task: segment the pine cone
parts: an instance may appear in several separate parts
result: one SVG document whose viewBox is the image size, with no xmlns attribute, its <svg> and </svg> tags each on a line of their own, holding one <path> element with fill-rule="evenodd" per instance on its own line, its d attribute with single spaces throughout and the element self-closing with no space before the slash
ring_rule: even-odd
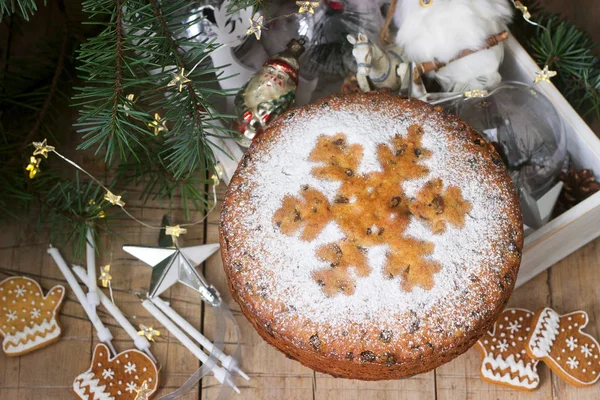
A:
<svg viewBox="0 0 600 400">
<path fill-rule="evenodd" d="M 564 172 L 558 177 L 564 184 L 563 189 L 560 195 L 554 210 L 554 215 L 555 217 L 565 212 L 599 191 L 600 191 L 600 182 L 597 182 L 591 170 L 587 169 L 579 170 L 572 168 L 568 172 Z"/>
</svg>

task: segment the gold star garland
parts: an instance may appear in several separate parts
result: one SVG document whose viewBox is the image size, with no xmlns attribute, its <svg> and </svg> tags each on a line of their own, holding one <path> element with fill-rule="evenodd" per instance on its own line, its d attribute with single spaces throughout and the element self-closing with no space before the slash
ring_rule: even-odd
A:
<svg viewBox="0 0 600 400">
<path fill-rule="evenodd" d="M 110 264 L 101 267 L 101 271 L 99 279 L 101 281 L 101 285 L 105 288 L 109 286 L 111 279 L 112 281 L 112 276 L 110 273 L 110 268 L 111 268 Z"/>
<path fill-rule="evenodd" d="M 55 147 L 47 145 L 47 139 L 45 139 L 41 142 L 33 142 L 33 147 L 34 145 L 35 149 L 33 153 L 34 156 L 38 155 L 42 155 L 43 157 L 47 159 L 48 157 L 48 152 L 56 150 L 55 149 Z"/>
<path fill-rule="evenodd" d="M 110 190 L 107 190 L 106 194 L 104 195 L 104 199 L 113 205 L 116 205 L 122 207 L 126 204 L 125 202 L 121 200 L 121 196 L 113 194 Z"/>
<path fill-rule="evenodd" d="M 524 5 L 521 1 L 515 0 L 511 0 L 515 8 L 517 8 L 522 14 L 525 21 L 530 24 L 541 28 L 545 30 L 546 28 L 543 26 L 531 20 L 531 14 L 528 9 L 528 7 Z"/>
<path fill-rule="evenodd" d="M 155 137 L 156 135 L 157 137 L 159 133 L 164 131 L 168 131 L 168 127 L 167 129 L 164 119 L 163 121 L 162 119 L 158 113 L 154 113 L 154 120 L 147 125 L 153 129 Z"/>
<path fill-rule="evenodd" d="M 148 397 L 152 394 L 152 390 L 149 387 L 147 381 L 143 381 L 143 382 L 140 387 L 137 387 L 133 390 L 136 392 L 136 396 L 134 400 L 149 400 L 150 397 Z"/>
<path fill-rule="evenodd" d="M 124 208 L 126 203 L 122 200 L 120 195 L 116 195 L 109 190 L 103 183 L 83 168 L 73 161 L 56 151 L 54 147 L 47 144 L 47 140 L 45 139 L 41 142 L 34 142 L 31 144 L 35 147 L 34 154 L 30 159 L 30 164 L 25 168 L 29 173 L 31 180 L 40 171 L 39 166 L 41 159 L 33 156 L 38 155 L 46 157 L 49 152 L 53 152 L 57 156 L 70 165 L 86 175 L 99 186 L 106 191 L 103 197 L 103 199 L 113 205 L 119 206 L 127 217 L 146 227 L 151 229 L 162 230 L 167 228 L 161 226 L 157 226 L 149 224 L 137 218 Z M 217 202 L 216 186 L 212 186 L 212 205 L 201 219 L 196 221 L 172 227 L 172 234 L 184 234 L 188 231 L 183 226 L 194 226 L 203 222 L 216 206 Z M 104 218 L 106 213 L 98 206 L 99 211 L 96 216 L 98 218 Z M 96 205 L 93 199 L 88 202 L 90 206 Z M 108 286 L 111 291 L 112 298 L 112 291 L 109 279 Z M 155 116 L 158 117 L 160 123 L 160 118 L 157 113 Z M 132 100 L 134 95 L 130 95 Z M 126 99 L 130 100 L 129 95 Z"/>
<path fill-rule="evenodd" d="M 299 7 L 298 12 L 298 13 L 302 14 L 303 13 L 307 13 L 314 14 L 314 8 L 318 7 L 319 6 L 319 2 L 311 1 L 296 1 L 296 5 Z"/>
<path fill-rule="evenodd" d="M 247 30 L 246 35 L 250 35 L 254 34 L 257 40 L 260 40 L 261 38 L 262 33 L 262 29 L 268 30 L 263 24 L 263 16 L 258 16 L 258 18 L 255 17 L 253 17 L 257 19 L 250 18 L 249 20 L 250 24 L 250 28 Z"/>
<path fill-rule="evenodd" d="M 101 219 L 104 218 L 105 218 L 105 214 L 104 210 L 102 210 L 100 206 L 95 206 L 96 205 L 96 202 L 92 199 L 91 199 L 88 204 L 96 207 L 89 207 L 95 209 L 97 212 L 96 217 Z M 92 211 L 94 211 L 93 209 Z"/>
<path fill-rule="evenodd" d="M 130 111 L 132 108 L 129 106 L 132 105 L 136 102 L 134 94 L 128 94 L 126 97 L 127 102 L 123 105 L 123 109 L 126 111 Z M 124 114 L 128 117 L 131 115 L 127 112 Z"/>
<path fill-rule="evenodd" d="M 150 341 L 155 342 L 154 338 L 156 335 L 156 337 L 160 336 L 160 331 L 159 331 L 155 329 L 151 326 L 147 326 L 143 324 L 139 325 L 140 330 L 137 332 L 138 336 L 143 336 L 147 338 Z"/>
<path fill-rule="evenodd" d="M 547 64 L 543 69 L 538 72 L 536 72 L 536 76 L 533 83 L 537 84 L 541 82 L 546 82 L 551 83 L 550 78 L 554 77 L 558 74 L 557 73 L 556 71 L 549 70 L 549 66 Z"/>
<path fill-rule="evenodd" d="M 466 98 L 480 98 L 488 96 L 489 92 L 486 90 L 479 89 L 475 89 L 473 90 L 464 92 L 465 99 Z"/>
<path fill-rule="evenodd" d="M 181 234 L 182 235 L 187 233 L 187 229 L 183 228 L 181 228 L 179 224 L 174 226 L 166 226 L 165 229 L 165 234 L 170 236 L 173 238 L 179 238 Z"/>
<path fill-rule="evenodd" d="M 182 93 L 183 85 L 188 83 L 192 81 L 186 76 L 184 72 L 184 68 L 180 68 L 180 69 L 179 73 L 175 74 L 173 74 L 173 78 L 167 85 L 167 87 L 178 86 L 178 91 Z M 156 116 L 159 114 L 155 114 L 155 118 L 156 120 Z M 155 130 L 155 135 L 157 134 Z M 160 121 L 160 117 L 159 120 L 157 121 Z"/>
<path fill-rule="evenodd" d="M 224 169 L 222 165 L 222 164 L 219 163 L 215 165 L 215 172 L 211 177 L 212 182 L 213 180 L 213 186 L 217 187 L 220 183 L 220 180 L 222 177 L 224 173 Z"/>
<path fill-rule="evenodd" d="M 39 165 L 41 161 L 41 158 L 37 158 L 33 156 L 30 157 L 30 162 L 24 170 L 29 171 L 29 178 L 32 179 L 35 177 L 38 172 L 40 172 Z"/>
</svg>

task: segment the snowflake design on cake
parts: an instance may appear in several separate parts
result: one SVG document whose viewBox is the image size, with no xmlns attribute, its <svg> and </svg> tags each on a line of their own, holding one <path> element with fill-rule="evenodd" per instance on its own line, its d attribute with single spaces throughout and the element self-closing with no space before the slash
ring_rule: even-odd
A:
<svg viewBox="0 0 600 400">
<path fill-rule="evenodd" d="M 429 179 L 423 186 L 414 199 L 404 194 L 402 182 L 428 177 L 429 169 L 421 163 L 431 156 L 431 152 L 421 146 L 423 128 L 412 124 L 405 135 L 396 134 L 387 145 L 383 143 L 377 146 L 377 155 L 382 171 L 359 174 L 357 171 L 363 156 L 363 147 L 359 144 L 350 144 L 344 134 L 340 133 L 334 136 L 320 136 L 309 157 L 309 161 L 321 164 L 312 169 L 312 175 L 321 180 L 337 182 L 341 184 L 332 203 L 322 192 L 307 185 L 302 186 L 299 196 L 287 195 L 283 198 L 281 206 L 274 214 L 273 221 L 282 233 L 290 236 L 299 232 L 301 241 L 314 241 L 329 222 L 335 222 L 344 234 L 343 240 L 319 246 L 316 250 L 316 257 L 328 263 L 329 267 L 313 272 L 313 278 L 329 297 L 341 293 L 352 295 L 355 290 L 355 277 L 365 277 L 371 273 L 366 251 L 369 247 L 384 245 L 389 246 L 384 267 L 384 274 L 391 279 L 401 277 L 403 290 L 410 291 L 417 286 L 427 290 L 433 288 L 433 277 L 442 267 L 429 257 L 435 248 L 433 243 L 408 236 L 404 233 L 413 217 L 423 220 L 433 234 L 443 233 L 448 225 L 463 228 L 465 216 L 473 206 L 463 199 L 461 190 L 454 186 L 445 187 L 441 179 Z"/>
</svg>

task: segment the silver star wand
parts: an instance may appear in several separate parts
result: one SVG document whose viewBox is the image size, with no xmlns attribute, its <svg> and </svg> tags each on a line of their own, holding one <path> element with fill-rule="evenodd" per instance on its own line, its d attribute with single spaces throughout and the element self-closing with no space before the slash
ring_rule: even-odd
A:
<svg viewBox="0 0 600 400">
<path fill-rule="evenodd" d="M 216 307 L 220 305 L 221 301 L 220 295 L 214 286 L 208 284 L 204 277 L 194 267 L 202 263 L 219 249 L 219 244 L 212 244 L 188 247 L 179 247 L 176 239 L 177 235 L 167 235 L 165 229 L 160 231 L 158 247 L 144 246 L 124 245 L 122 249 L 152 267 L 152 273 L 148 297 L 154 299 L 174 284 L 179 282 L 199 292 L 204 301 Z M 163 218 L 162 226 L 169 227 L 169 220 L 166 214 Z"/>
</svg>

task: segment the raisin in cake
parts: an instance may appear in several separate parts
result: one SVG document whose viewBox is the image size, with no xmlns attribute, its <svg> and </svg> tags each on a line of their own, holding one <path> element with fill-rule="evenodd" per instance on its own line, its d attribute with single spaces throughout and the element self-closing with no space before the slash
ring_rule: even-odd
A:
<svg viewBox="0 0 600 400">
<path fill-rule="evenodd" d="M 523 241 L 521 214 L 515 190 L 499 156 L 480 136 L 461 120 L 423 102 L 377 93 L 334 96 L 289 112 L 274 122 L 249 148 L 230 184 L 222 210 L 220 235 L 223 261 L 231 292 L 249 321 L 267 342 L 310 368 L 339 377 L 368 380 L 395 379 L 429 371 L 466 351 L 494 322 L 510 296 L 518 272 Z"/>
</svg>

